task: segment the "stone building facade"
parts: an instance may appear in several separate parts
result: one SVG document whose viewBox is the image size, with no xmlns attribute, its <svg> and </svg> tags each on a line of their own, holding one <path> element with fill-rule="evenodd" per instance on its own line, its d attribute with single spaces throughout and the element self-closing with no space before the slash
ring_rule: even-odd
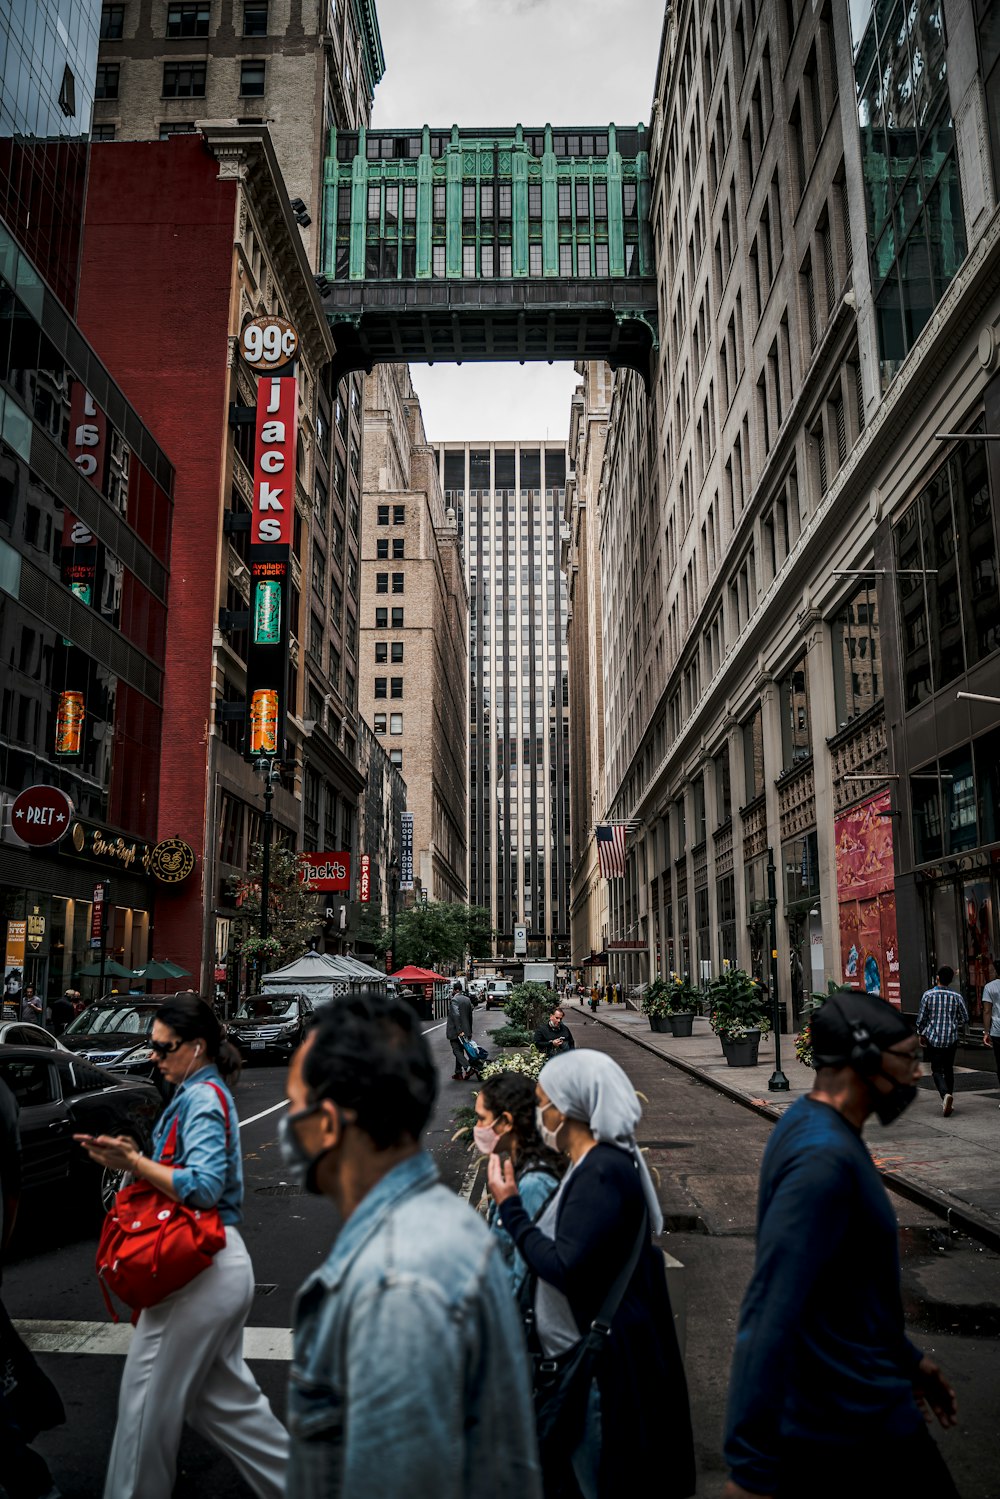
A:
<svg viewBox="0 0 1000 1499">
<path fill-rule="evenodd" d="M 637 983 L 674 968 L 701 977 L 735 961 L 761 972 L 767 965 L 767 850 L 776 864 L 780 994 L 794 1019 L 807 992 L 833 979 L 859 984 L 912 1008 L 936 962 L 955 965 L 975 1018 L 996 930 L 997 769 L 998 462 L 995 432 L 998 288 L 997 139 L 987 80 L 995 75 L 995 45 L 979 6 L 919 0 L 893 29 L 873 7 L 718 1 L 670 8 L 657 71 L 651 168 L 661 344 L 647 394 L 638 376 L 617 377 L 605 463 L 602 556 L 609 809 L 637 821 L 625 880 L 610 886 L 612 934 L 644 944 L 618 964 L 622 978 Z"/>
<path fill-rule="evenodd" d="M 380 365 L 365 379 L 365 436 L 363 482 L 359 711 L 407 782 L 407 811 L 413 815 L 413 893 L 403 890 L 404 901 L 423 895 L 433 901 L 464 902 L 468 899 L 467 686 L 465 666 L 468 625 L 468 601 L 456 514 L 445 506 L 434 450 L 425 436 L 420 406 L 406 365 Z"/>
</svg>

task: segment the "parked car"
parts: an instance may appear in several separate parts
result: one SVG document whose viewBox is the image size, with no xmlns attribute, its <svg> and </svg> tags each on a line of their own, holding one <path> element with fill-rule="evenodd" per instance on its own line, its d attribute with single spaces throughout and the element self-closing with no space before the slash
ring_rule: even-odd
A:
<svg viewBox="0 0 1000 1499">
<path fill-rule="evenodd" d="M 94 1165 L 73 1139 L 74 1133 L 129 1135 L 144 1152 L 150 1148 L 153 1127 L 163 1102 L 153 1083 L 116 1075 L 66 1051 L 54 1048 L 5 1044 L 0 1051 L 0 1076 L 11 1090 L 20 1107 L 19 1122 L 22 1156 L 22 1194 L 26 1198 L 40 1192 L 71 1189 L 86 1211 L 95 1216 L 108 1209 L 124 1174 Z"/>
<path fill-rule="evenodd" d="M 468 981 L 467 988 L 470 997 L 474 1004 L 478 1004 L 482 1001 L 487 989 L 487 980 L 483 979 L 472 979 Z"/>
<path fill-rule="evenodd" d="M 66 1050 L 59 1039 L 46 1029 L 33 1023 L 13 1020 L 0 1021 L 0 1044 L 27 1045 Z"/>
<path fill-rule="evenodd" d="M 307 994 L 294 992 L 277 992 L 247 996 L 228 1024 L 227 1037 L 236 1044 L 244 1060 L 273 1054 L 283 1058 L 289 1057 L 303 1039 L 314 1011 L 314 1003 Z"/>
<path fill-rule="evenodd" d="M 502 979 L 488 980 L 485 998 L 485 1007 L 487 1011 L 495 1007 L 502 1009 L 511 995 L 512 986 L 509 981 Z"/>
<path fill-rule="evenodd" d="M 60 1038 L 65 1048 L 101 1067 L 110 1067 L 127 1072 L 131 1076 L 159 1079 L 154 1056 L 148 1045 L 153 1024 L 163 999 L 135 995 L 131 998 L 120 997 L 90 1006 L 72 1021 Z"/>
</svg>

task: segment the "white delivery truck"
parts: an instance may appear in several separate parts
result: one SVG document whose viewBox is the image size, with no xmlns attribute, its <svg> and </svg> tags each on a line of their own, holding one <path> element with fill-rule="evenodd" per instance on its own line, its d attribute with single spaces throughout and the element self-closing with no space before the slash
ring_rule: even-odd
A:
<svg viewBox="0 0 1000 1499">
<path fill-rule="evenodd" d="M 524 967 L 523 981 L 541 983 L 554 991 L 556 987 L 556 967 L 555 963 L 535 962 L 525 962 Z"/>
</svg>

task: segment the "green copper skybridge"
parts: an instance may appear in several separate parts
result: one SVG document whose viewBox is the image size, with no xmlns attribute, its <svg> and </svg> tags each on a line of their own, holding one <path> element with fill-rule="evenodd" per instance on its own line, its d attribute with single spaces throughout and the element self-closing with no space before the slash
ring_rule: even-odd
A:
<svg viewBox="0 0 1000 1499">
<path fill-rule="evenodd" d="M 639 370 L 648 381 L 651 353 L 657 347 L 656 286 L 649 218 L 649 171 L 645 127 L 559 127 L 436 131 L 426 125 L 418 132 L 332 130 L 325 167 L 321 293 L 337 346 L 336 375 L 386 362 L 539 361 L 597 359 Z"/>
</svg>

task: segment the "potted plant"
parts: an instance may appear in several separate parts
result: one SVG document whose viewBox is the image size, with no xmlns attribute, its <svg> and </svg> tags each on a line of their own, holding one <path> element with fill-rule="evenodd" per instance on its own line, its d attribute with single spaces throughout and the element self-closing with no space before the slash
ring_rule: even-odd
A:
<svg viewBox="0 0 1000 1499">
<path fill-rule="evenodd" d="M 658 977 L 645 991 L 642 997 L 642 1009 L 649 1019 L 651 1031 L 667 1033 L 671 1031 L 670 1018 L 670 1007 L 667 981 Z"/>
<path fill-rule="evenodd" d="M 693 1018 L 700 1010 L 701 991 L 692 984 L 688 975 L 675 974 L 671 974 L 671 981 L 667 988 L 668 1017 L 671 1030 L 676 1037 L 690 1037 L 692 1033 Z"/>
<path fill-rule="evenodd" d="M 834 981 L 828 980 L 827 993 L 813 991 L 803 1004 L 801 1028 L 794 1041 L 794 1048 L 797 1059 L 808 1067 L 813 1068 L 815 1063 L 811 1034 L 811 1020 L 815 1012 L 826 1000 L 830 995 L 837 992 L 838 986 Z"/>
<path fill-rule="evenodd" d="M 711 1028 L 719 1037 L 729 1066 L 756 1066 L 760 1038 L 771 1030 L 770 1012 L 761 985 L 752 975 L 741 969 L 728 969 L 709 985 L 707 993 Z"/>
</svg>

